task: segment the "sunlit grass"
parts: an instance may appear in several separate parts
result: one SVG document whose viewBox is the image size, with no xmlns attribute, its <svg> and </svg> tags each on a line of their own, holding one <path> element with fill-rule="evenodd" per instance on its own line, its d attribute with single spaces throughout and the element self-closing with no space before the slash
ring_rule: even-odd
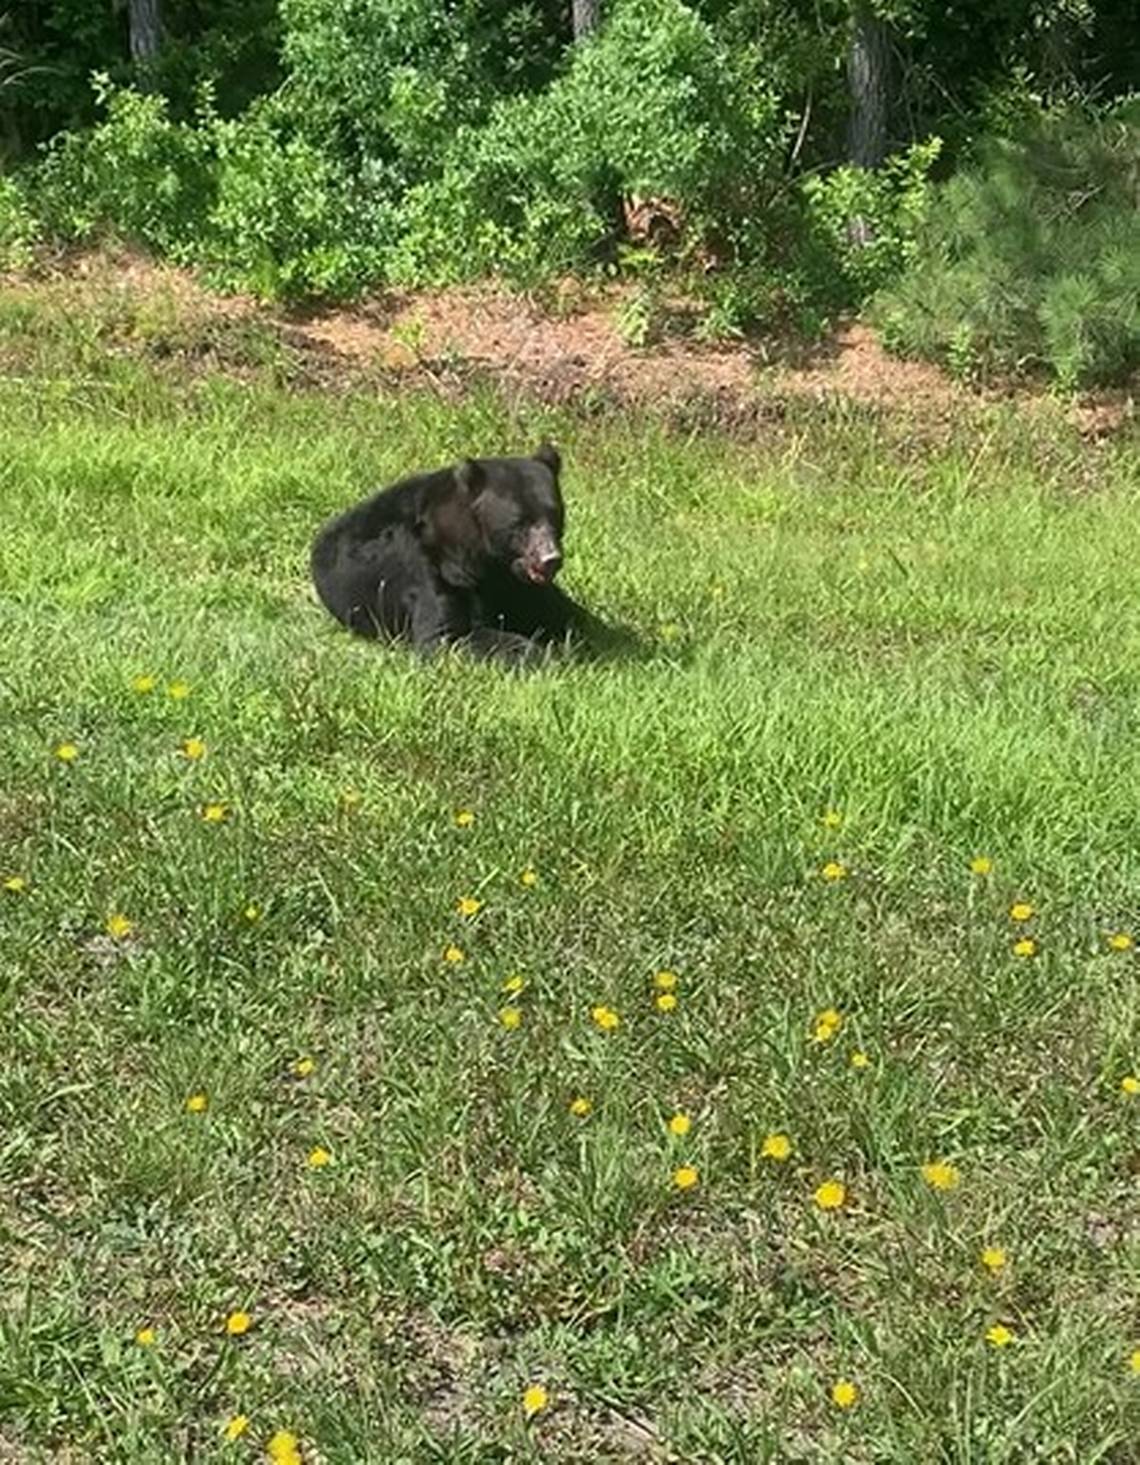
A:
<svg viewBox="0 0 1140 1465">
<path fill-rule="evenodd" d="M 1133 449 L 1100 449 L 1094 491 L 1074 492 L 1071 465 L 1090 453 L 1057 436 L 1055 469 L 1027 452 L 1013 420 L 920 456 L 889 446 L 871 425 L 822 416 L 752 446 L 673 436 L 637 419 L 591 426 L 495 403 L 307 395 L 211 378 L 183 384 L 124 363 L 79 386 L 1 383 L 0 944 L 6 1054 L 0 1068 L 0 1442 L 31 1458 L 207 1460 L 319 1450 L 324 1461 L 551 1459 L 1126 1461 L 1139 1433 L 1136 951 L 1140 764 L 1140 502 Z M 450 657 L 431 665 L 348 638 L 312 604 L 304 574 L 309 537 L 323 515 L 400 472 L 469 452 L 519 450 L 549 434 L 564 448 L 570 523 L 567 587 L 646 638 L 641 659 L 515 676 Z"/>
</svg>

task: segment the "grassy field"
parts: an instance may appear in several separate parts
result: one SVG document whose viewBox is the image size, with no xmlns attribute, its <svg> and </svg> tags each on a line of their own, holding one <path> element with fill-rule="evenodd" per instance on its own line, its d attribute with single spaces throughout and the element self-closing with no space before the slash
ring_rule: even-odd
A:
<svg viewBox="0 0 1140 1465">
<path fill-rule="evenodd" d="M 1140 935 L 1140 450 L 1082 446 L 1044 416 L 991 415 L 930 446 L 844 413 L 802 413 L 751 445 L 609 416 L 591 424 L 475 394 L 459 409 L 428 396 L 289 391 L 266 368 L 239 379 L 146 366 L 46 317 L 26 297 L 0 297 L 0 497 L 0 993 L 0 1459 L 145 1462 L 253 1460 L 349 1462 L 1136 1462 L 1140 1456 L 1140 1007 L 1133 933 Z M 549 433 L 565 452 L 569 589 L 644 633 L 643 657 L 518 676 L 451 657 L 430 665 L 350 639 L 311 603 L 305 568 L 310 533 L 326 513 L 401 472 L 470 452 L 522 451 Z"/>
</svg>

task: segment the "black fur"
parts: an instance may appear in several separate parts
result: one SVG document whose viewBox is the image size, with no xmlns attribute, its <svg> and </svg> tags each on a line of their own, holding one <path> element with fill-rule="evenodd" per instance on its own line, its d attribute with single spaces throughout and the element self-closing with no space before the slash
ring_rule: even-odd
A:
<svg viewBox="0 0 1140 1465">
<path fill-rule="evenodd" d="M 561 565 L 564 510 L 559 482 L 560 460 L 555 448 L 543 443 L 533 457 L 466 460 L 456 466 L 402 480 L 326 523 L 316 536 L 311 555 L 312 576 L 321 601 L 336 618 L 358 634 L 408 641 L 425 653 L 450 643 L 461 643 L 476 655 L 523 662 L 574 633 L 600 645 L 614 634 L 552 583 Z"/>
</svg>

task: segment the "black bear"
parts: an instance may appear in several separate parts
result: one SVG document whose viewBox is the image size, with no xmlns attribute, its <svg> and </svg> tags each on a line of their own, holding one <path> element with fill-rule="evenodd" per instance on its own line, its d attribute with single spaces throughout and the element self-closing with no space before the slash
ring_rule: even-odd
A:
<svg viewBox="0 0 1140 1465">
<path fill-rule="evenodd" d="M 574 633 L 603 644 L 614 634 L 552 583 L 562 564 L 564 509 L 559 481 L 560 457 L 552 445 L 542 444 L 532 457 L 465 460 L 455 466 L 403 479 L 326 523 L 317 534 L 311 553 L 312 576 L 321 601 L 338 620 L 360 635 L 406 640 L 425 653 L 450 643 L 461 643 L 477 655 L 521 663 Z"/>
</svg>

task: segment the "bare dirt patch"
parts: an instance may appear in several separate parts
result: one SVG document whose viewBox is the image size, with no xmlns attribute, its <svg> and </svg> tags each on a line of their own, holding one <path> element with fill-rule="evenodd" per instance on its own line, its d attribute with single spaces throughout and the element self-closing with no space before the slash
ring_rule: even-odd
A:
<svg viewBox="0 0 1140 1465">
<path fill-rule="evenodd" d="M 395 296 L 347 311 L 330 311 L 309 317 L 298 328 L 308 339 L 342 357 L 396 371 L 461 363 L 477 367 L 557 401 L 569 401 L 594 389 L 625 403 L 678 404 L 697 392 L 744 398 L 760 392 L 798 391 L 817 396 L 840 392 L 868 402 L 914 402 L 916 393 L 934 401 L 957 396 L 959 390 L 934 368 L 895 361 L 885 355 L 866 326 L 846 326 L 803 365 L 774 365 L 772 352 L 756 342 L 711 347 L 673 336 L 645 350 L 632 347 L 621 337 L 614 320 L 621 293 L 613 290 L 566 315 L 546 313 L 531 300 L 490 290 L 458 290 L 435 294 Z"/>
<path fill-rule="evenodd" d="M 629 290 L 618 286 L 592 290 L 568 280 L 538 299 L 488 287 L 427 292 L 386 292 L 347 307 L 287 311 L 264 307 L 245 297 L 212 295 L 189 273 L 122 251 L 77 256 L 37 279 L 0 279 L 0 290 L 7 299 L 46 298 L 71 317 L 88 315 L 112 347 L 229 370 L 283 368 L 294 380 L 338 386 L 360 380 L 431 387 L 452 396 L 475 379 L 493 380 L 514 393 L 590 412 L 614 405 L 641 408 L 696 423 L 732 427 L 773 420 L 799 404 L 836 404 L 922 426 L 922 437 L 941 435 L 984 407 L 1006 399 L 1029 411 L 1062 412 L 1081 433 L 1093 439 L 1109 435 L 1135 418 L 1132 390 L 1100 391 L 1060 405 L 1044 388 L 1008 383 L 974 387 L 955 381 L 934 365 L 891 358 L 868 325 L 848 321 L 817 345 L 761 337 L 718 345 L 700 343 L 688 330 L 693 314 L 681 300 L 665 310 L 661 339 L 641 349 L 625 340 L 616 322 Z"/>
<path fill-rule="evenodd" d="M 675 332 L 648 348 L 635 348 L 624 339 L 615 322 L 625 293 L 618 287 L 585 295 L 570 286 L 554 295 L 554 311 L 531 299 L 488 288 L 384 296 L 348 310 L 325 309 L 295 320 L 298 337 L 342 360 L 394 374 L 446 377 L 457 371 L 478 372 L 551 402 L 589 407 L 609 402 L 675 413 L 699 403 L 724 425 L 771 415 L 788 402 L 842 403 L 948 426 L 984 405 L 1014 397 L 1029 406 L 1057 405 L 1045 391 L 1006 383 L 977 388 L 953 380 L 935 365 L 890 357 L 869 325 L 844 322 L 825 341 L 809 346 L 760 338 L 708 346 Z M 1097 437 L 1116 430 L 1133 415 L 1132 394 L 1125 390 L 1091 394 L 1066 405 L 1067 416 L 1083 432 Z"/>
</svg>

